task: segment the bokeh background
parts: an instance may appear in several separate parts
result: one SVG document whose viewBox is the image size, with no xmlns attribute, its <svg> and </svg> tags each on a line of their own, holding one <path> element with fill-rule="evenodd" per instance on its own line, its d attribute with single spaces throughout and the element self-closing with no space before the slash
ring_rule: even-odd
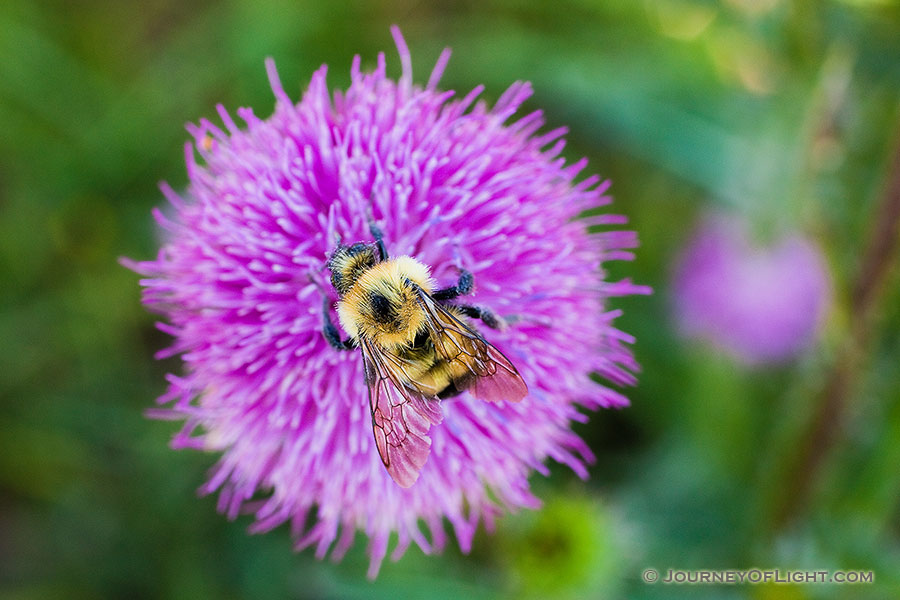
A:
<svg viewBox="0 0 900 600">
<path fill-rule="evenodd" d="M 0 597 L 5 598 L 572 598 L 900 598 L 900 290 L 888 202 L 900 132 L 900 7 L 889 1 L 688 0 L 375 2 L 357 3 L 272 0 L 106 2 L 101 0 L 5 0 L 0 7 Z M 310 550 L 294 554 L 286 526 L 260 537 L 246 534 L 247 519 L 230 522 L 215 511 L 215 499 L 195 494 L 215 456 L 166 448 L 178 425 L 143 417 L 178 361 L 155 362 L 151 355 L 169 342 L 139 304 L 138 276 L 117 264 L 117 257 L 151 258 L 158 246 L 150 209 L 164 202 L 156 183 L 185 184 L 183 123 L 215 116 L 215 104 L 252 107 L 263 117 L 275 107 L 262 62 L 274 56 L 286 89 L 296 100 L 315 67 L 328 62 L 331 86 L 346 87 L 353 54 L 372 67 L 377 51 L 387 51 L 390 72 L 400 73 L 388 26 L 399 23 L 411 49 L 417 82 L 423 83 L 443 46 L 455 50 L 441 87 L 465 91 L 483 82 L 492 101 L 515 79 L 531 79 L 537 92 L 526 108 L 545 108 L 549 127 L 570 126 L 567 158 L 590 157 L 590 170 L 614 180 L 615 210 L 628 215 L 642 242 L 636 262 L 610 264 L 610 275 L 654 286 L 654 296 L 615 299 L 643 370 L 629 409 L 601 412 L 577 428 L 599 456 L 586 483 L 558 464 L 532 481 L 546 508 L 504 517 L 494 535 L 479 533 L 468 557 L 451 548 L 438 558 L 412 550 L 369 583 L 362 537 L 341 564 L 318 562 Z M 748 368 L 705 343 L 679 338 L 671 312 L 672 265 L 699 218 L 712 209 L 745 214 L 761 237 L 774 226 L 800 231 L 821 246 L 832 276 L 833 303 L 815 347 L 791 360 Z M 666 586 L 645 584 L 640 574 L 648 569 L 759 568 L 875 571 L 875 585 Z M 888 253 L 868 251 L 878 230 Z"/>
</svg>

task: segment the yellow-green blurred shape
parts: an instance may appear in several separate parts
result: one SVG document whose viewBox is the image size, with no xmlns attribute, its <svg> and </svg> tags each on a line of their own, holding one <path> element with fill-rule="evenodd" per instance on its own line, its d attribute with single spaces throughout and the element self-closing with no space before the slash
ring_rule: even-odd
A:
<svg viewBox="0 0 900 600">
<path fill-rule="evenodd" d="M 505 564 L 509 580 L 511 597 L 520 598 L 597 598 L 614 597 L 622 581 L 621 554 L 610 511 L 599 501 L 582 493 L 568 494 L 558 493 L 548 499 L 544 507 L 538 511 L 525 513 L 503 520 L 497 534 L 500 558 Z"/>
<path fill-rule="evenodd" d="M 793 585 L 783 584 L 766 584 L 757 586 L 752 590 L 751 597 L 756 600 L 804 600 L 811 597 L 809 592 L 817 586 L 813 584 L 802 585 L 798 584 Z"/>
<path fill-rule="evenodd" d="M 656 27 L 662 34 L 675 39 L 686 41 L 693 40 L 706 31 L 715 18 L 718 11 L 715 7 L 681 0 L 645 0 L 645 7 L 649 17 Z"/>
<path fill-rule="evenodd" d="M 754 18 L 760 17 L 773 10 L 776 6 L 780 4 L 780 0 L 726 0 L 726 3 L 749 17 Z"/>
<path fill-rule="evenodd" d="M 720 77 L 725 81 L 737 83 L 745 90 L 756 95 L 768 95 L 776 92 L 783 68 L 778 59 L 762 41 L 742 29 L 731 26 L 724 26 L 711 31 L 708 44 L 708 53 Z"/>
</svg>

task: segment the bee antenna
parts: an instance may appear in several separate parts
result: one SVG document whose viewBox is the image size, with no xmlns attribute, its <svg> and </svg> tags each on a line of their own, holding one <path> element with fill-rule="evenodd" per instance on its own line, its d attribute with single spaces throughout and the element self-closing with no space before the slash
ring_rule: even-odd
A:
<svg viewBox="0 0 900 600">
<path fill-rule="evenodd" d="M 544 326 L 552 326 L 553 324 L 552 320 L 548 317 L 540 317 L 529 315 L 522 315 L 515 314 L 503 316 L 509 325 L 518 322 L 526 322 L 533 323 Z"/>
<path fill-rule="evenodd" d="M 325 291 L 322 285 L 314 275 L 311 270 L 307 272 L 307 279 L 324 295 Z M 324 266 L 323 268 L 319 270 L 324 270 Z"/>
<path fill-rule="evenodd" d="M 458 242 L 454 241 L 452 245 L 452 262 L 459 270 L 463 270 L 462 263 L 462 257 L 460 251 L 460 246 Z"/>
<path fill-rule="evenodd" d="M 372 208 L 371 204 L 365 208 L 365 217 L 367 225 L 370 227 L 375 224 L 374 214 Z"/>
</svg>

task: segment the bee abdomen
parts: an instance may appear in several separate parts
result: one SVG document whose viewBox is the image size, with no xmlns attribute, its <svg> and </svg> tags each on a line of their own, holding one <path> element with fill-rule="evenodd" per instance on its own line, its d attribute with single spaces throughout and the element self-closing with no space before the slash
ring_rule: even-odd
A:
<svg viewBox="0 0 900 600">
<path fill-rule="evenodd" d="M 475 377 L 471 373 L 467 373 L 454 379 L 450 379 L 449 383 L 442 391 L 438 392 L 437 397 L 441 399 L 445 399 L 454 397 L 460 394 L 469 388 L 473 384 Z"/>
<path fill-rule="evenodd" d="M 475 376 L 461 361 L 449 361 L 442 359 L 435 360 L 433 353 L 425 363 L 426 367 L 415 378 L 414 385 L 423 393 L 429 396 L 435 396 L 442 399 L 454 397 L 471 387 L 475 380 Z"/>
</svg>

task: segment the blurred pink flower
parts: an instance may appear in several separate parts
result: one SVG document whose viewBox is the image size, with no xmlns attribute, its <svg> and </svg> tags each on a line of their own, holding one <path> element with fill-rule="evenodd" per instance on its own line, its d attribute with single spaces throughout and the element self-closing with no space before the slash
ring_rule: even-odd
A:
<svg viewBox="0 0 900 600">
<path fill-rule="evenodd" d="M 569 424 L 587 419 L 578 409 L 626 406 L 626 397 L 589 379 L 592 371 L 617 385 L 632 384 L 636 365 L 626 344 L 633 339 L 611 326 L 619 311 L 604 310 L 608 297 L 647 292 L 629 281 L 604 282 L 602 261 L 629 258 L 637 236 L 629 230 L 587 234 L 587 225 L 622 225 L 626 219 L 610 214 L 575 220 L 583 211 L 610 203 L 606 183 L 593 176 L 574 183 L 586 160 L 565 165 L 561 128 L 535 135 L 544 122 L 539 111 L 509 122 L 531 91 L 527 83 L 514 83 L 491 109 L 477 99 L 481 86 L 458 100 L 436 87 L 450 53 L 445 50 L 424 89 L 412 84 L 410 55 L 398 30 L 393 30 L 403 68 L 399 82 L 386 78 L 383 53 L 373 73 L 361 73 L 359 56 L 354 59 L 349 90 L 328 95 L 324 66 L 314 74 L 301 102 L 294 104 L 284 92 L 271 61 L 266 64 L 277 101 L 274 115 L 262 121 L 246 108 L 237 111 L 247 126 L 242 130 L 220 106 L 225 131 L 204 120 L 191 129 L 196 145 L 186 147 L 190 184 L 184 198 L 164 188 L 175 209 L 171 218 L 154 213 L 168 237 L 155 261 L 127 264 L 144 276 L 144 304 L 168 319 L 158 326 L 176 339 L 159 357 L 181 354 L 186 373 L 168 376 L 169 388 L 154 416 L 186 420 L 172 446 L 223 452 L 203 492 L 219 491 L 219 509 L 233 518 L 243 511 L 255 514 L 254 533 L 290 522 L 298 549 L 315 544 L 317 557 L 344 555 L 359 528 L 370 538 L 371 576 L 376 575 L 393 532 L 398 536 L 395 559 L 413 542 L 429 553 L 445 545 L 444 517 L 451 523 L 461 548 L 467 552 L 480 519 L 488 528 L 502 511 L 540 505 L 528 488 L 531 469 L 547 474 L 547 457 L 568 465 L 582 478 L 593 455 Z M 460 266 L 474 273 L 476 292 L 472 301 L 520 319 L 505 331 L 484 332 L 516 365 L 532 392 L 522 403 L 493 405 L 464 396 L 443 402 L 444 423 L 431 429 L 432 451 L 415 486 L 403 490 L 389 477 L 375 449 L 360 353 L 335 351 L 322 336 L 322 300 L 310 277 L 320 278 L 337 233 L 347 243 L 370 240 L 366 215 L 378 222 L 392 255 L 410 254 L 431 267 L 439 285 L 454 283 Z M 430 540 L 419 529 L 422 521 L 430 530 Z"/>
<path fill-rule="evenodd" d="M 683 251 L 676 268 L 673 286 L 675 316 L 681 332 L 688 337 L 705 339 L 745 364 L 777 363 L 791 359 L 811 346 L 816 339 L 830 303 L 831 292 L 830 277 L 824 257 L 816 244 L 797 233 L 780 236 L 764 247 L 750 240 L 747 223 L 733 217 L 714 215 L 705 218 Z"/>
</svg>

